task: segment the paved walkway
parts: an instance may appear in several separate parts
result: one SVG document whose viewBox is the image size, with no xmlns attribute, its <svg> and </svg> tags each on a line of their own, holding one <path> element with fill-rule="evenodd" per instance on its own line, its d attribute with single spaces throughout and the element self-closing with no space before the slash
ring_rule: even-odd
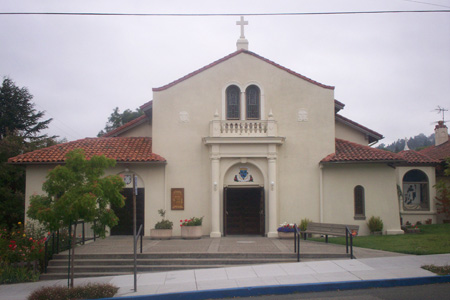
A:
<svg viewBox="0 0 450 300">
<path fill-rule="evenodd" d="M 412 283 L 419 284 L 424 280 L 437 278 L 435 274 L 422 269 L 421 266 L 429 264 L 440 265 L 450 265 L 450 254 L 421 256 L 405 255 L 366 249 L 356 248 L 354 253 L 359 259 L 351 260 L 334 260 L 293 263 L 273 264 L 166 272 L 138 274 L 137 281 L 138 287 L 135 293 L 133 289 L 134 283 L 133 275 L 75 279 L 75 285 L 81 285 L 91 282 L 101 282 L 112 283 L 120 288 L 117 297 L 144 299 L 202 299 L 208 299 L 220 297 L 257 295 L 252 293 L 266 293 L 276 291 L 290 291 L 296 288 L 305 288 L 313 290 L 333 285 L 340 290 L 344 287 L 338 284 L 357 286 L 364 282 L 363 287 L 380 286 L 380 282 L 405 282 L 404 279 Z M 182 240 L 162 241 L 146 241 L 146 252 L 165 250 L 183 252 L 187 250 L 193 251 L 200 248 L 210 251 L 220 251 L 227 248 L 231 252 L 244 251 L 249 247 L 261 245 L 266 245 L 264 250 L 279 251 L 289 251 L 289 241 L 271 239 L 236 237 L 237 238 L 205 239 L 187 242 Z M 43 286 L 67 285 L 67 280 L 54 280 L 20 284 L 4 285 L 0 286 L 0 299 L 8 300 L 25 299 L 33 291 Z M 103 242 L 110 246 L 115 244 L 113 251 L 125 250 L 117 243 L 123 237 L 103 240 L 96 244 L 86 245 L 93 249 L 99 250 L 98 245 Z M 179 243 L 186 247 L 181 251 L 179 247 L 174 247 Z M 323 247 L 318 243 L 312 243 L 312 247 Z M 81 247 L 76 251 L 80 253 L 86 251 Z M 307 243 L 303 243 L 302 247 L 307 247 Z M 328 247 L 337 245 L 324 245 Z M 172 293 L 183 293 L 177 295 Z"/>
</svg>

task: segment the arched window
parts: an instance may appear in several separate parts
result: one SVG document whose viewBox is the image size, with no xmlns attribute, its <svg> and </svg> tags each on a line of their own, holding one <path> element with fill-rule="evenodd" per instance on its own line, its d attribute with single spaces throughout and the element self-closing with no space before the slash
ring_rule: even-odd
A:
<svg viewBox="0 0 450 300">
<path fill-rule="evenodd" d="M 405 210 L 429 210 L 430 207 L 429 202 L 429 194 L 428 179 L 427 175 L 423 172 L 419 170 L 415 169 L 407 172 L 403 178 L 403 206 Z"/>
<path fill-rule="evenodd" d="M 359 185 L 354 188 L 354 203 L 355 215 L 355 219 L 365 219 L 365 197 L 364 188 Z"/>
<path fill-rule="evenodd" d="M 240 90 L 237 86 L 233 85 L 230 85 L 226 90 L 226 106 L 227 112 L 226 110 L 227 119 L 232 120 L 239 120 L 240 118 Z"/>
<path fill-rule="evenodd" d="M 246 90 L 246 119 L 257 120 L 261 119 L 260 118 L 260 90 L 257 86 L 253 85 L 250 85 Z"/>
</svg>

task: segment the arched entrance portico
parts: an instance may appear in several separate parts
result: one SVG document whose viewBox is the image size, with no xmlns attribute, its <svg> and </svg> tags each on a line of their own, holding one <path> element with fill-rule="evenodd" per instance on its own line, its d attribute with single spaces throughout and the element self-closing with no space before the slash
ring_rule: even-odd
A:
<svg viewBox="0 0 450 300">
<path fill-rule="evenodd" d="M 265 205 L 264 188 L 262 187 L 246 186 L 233 186 L 229 187 L 225 187 L 223 194 L 223 209 L 224 213 L 223 220 L 223 230 L 224 236 L 229 235 L 265 235 Z"/>
</svg>

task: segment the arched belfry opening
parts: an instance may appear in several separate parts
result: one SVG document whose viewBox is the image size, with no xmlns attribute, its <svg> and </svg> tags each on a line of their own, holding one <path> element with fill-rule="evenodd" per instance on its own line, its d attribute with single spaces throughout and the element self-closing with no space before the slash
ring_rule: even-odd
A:
<svg viewBox="0 0 450 300">
<path fill-rule="evenodd" d="M 223 232 L 224 236 L 235 235 L 265 235 L 265 217 L 266 205 L 262 174 L 258 168 L 250 164 L 236 164 L 227 171 L 224 179 L 223 200 Z"/>
</svg>

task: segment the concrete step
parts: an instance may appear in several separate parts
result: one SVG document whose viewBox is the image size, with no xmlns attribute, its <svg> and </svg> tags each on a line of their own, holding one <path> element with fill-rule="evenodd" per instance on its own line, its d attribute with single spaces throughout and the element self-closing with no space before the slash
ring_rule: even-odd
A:
<svg viewBox="0 0 450 300">
<path fill-rule="evenodd" d="M 201 264 L 205 265 L 214 264 L 231 265 L 254 264 L 292 262 L 294 258 L 280 258 L 276 259 L 270 258 L 266 259 L 260 258 L 236 259 L 229 259 L 225 258 L 217 259 L 201 259 Z M 75 266 L 91 266 L 94 264 L 98 266 L 103 266 L 114 265 L 118 266 L 123 265 L 133 265 L 134 261 L 133 259 L 117 259 L 113 260 L 95 259 L 75 259 Z M 199 264 L 199 259 L 138 259 L 136 264 L 141 266 L 146 265 L 169 265 L 173 264 L 180 265 L 195 265 Z M 67 259 L 54 259 L 49 262 L 49 266 L 60 266 L 67 267 L 68 262 Z"/>
<path fill-rule="evenodd" d="M 183 258 L 194 258 L 198 259 L 209 258 L 269 258 L 292 258 L 296 257 L 296 253 L 227 253 L 186 253 L 180 252 L 182 253 L 138 253 L 137 255 L 138 259 L 142 259 Z M 76 259 L 96 259 L 100 257 L 107 259 L 133 259 L 134 257 L 133 253 L 127 254 L 104 254 L 100 253 L 94 254 L 79 254 L 75 254 Z M 64 259 L 68 259 L 68 254 L 57 254 L 52 258 L 56 259 L 60 258 Z"/>
<path fill-rule="evenodd" d="M 276 263 L 281 263 L 296 262 L 296 254 L 292 253 L 146 253 L 137 255 L 137 270 L 139 273 L 150 272 L 157 272 L 192 269 L 213 268 L 248 265 Z M 113 276 L 119 275 L 132 274 L 134 270 L 134 254 L 76 254 L 74 272 L 76 278 L 88 277 Z M 67 279 L 67 274 L 68 254 L 57 254 L 49 263 L 46 274 L 41 274 L 41 280 L 60 279 Z M 302 261 L 329 259 L 349 258 L 347 254 L 313 253 L 301 253 L 301 257 Z"/>
</svg>

